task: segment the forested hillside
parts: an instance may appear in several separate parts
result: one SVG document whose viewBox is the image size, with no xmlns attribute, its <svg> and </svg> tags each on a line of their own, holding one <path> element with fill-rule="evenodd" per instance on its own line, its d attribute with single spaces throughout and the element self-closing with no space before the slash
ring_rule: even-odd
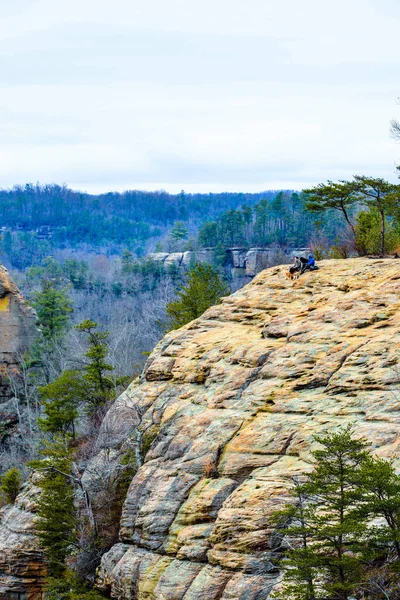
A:
<svg viewBox="0 0 400 600">
<path fill-rule="evenodd" d="M 3 263 L 14 269 L 25 269 L 33 265 L 40 265 L 49 254 L 60 260 L 74 256 L 87 259 L 91 254 L 121 255 L 124 249 L 129 249 L 137 259 L 152 251 L 192 250 L 198 247 L 222 245 L 228 247 L 233 245 L 286 246 L 307 245 L 317 234 L 333 244 L 342 227 L 334 213 L 313 217 L 305 212 L 305 195 L 288 191 L 270 191 L 253 194 L 238 193 L 202 194 L 185 194 L 172 195 L 162 191 L 157 192 L 131 191 L 93 195 L 74 191 L 65 186 L 28 184 L 24 187 L 17 186 L 9 190 L 0 190 L 0 225 L 2 232 L 0 249 Z"/>
<path fill-rule="evenodd" d="M 185 221 L 191 234 L 196 234 L 198 228 L 204 221 L 215 218 L 226 210 L 239 208 L 244 204 L 252 206 L 262 198 L 272 200 L 276 193 L 271 191 L 255 194 L 229 193 L 215 194 L 184 194 L 173 195 L 163 192 L 127 191 L 123 193 L 112 192 L 98 196 L 71 190 L 67 186 L 28 184 L 24 187 L 17 186 L 9 190 L 0 190 L 0 225 L 3 229 L 2 252 L 14 267 L 23 268 L 40 262 L 42 258 L 60 249 L 79 248 L 87 251 L 103 249 L 108 253 L 118 253 L 124 248 L 131 248 L 137 256 L 141 256 L 165 236 L 176 220 Z"/>
</svg>

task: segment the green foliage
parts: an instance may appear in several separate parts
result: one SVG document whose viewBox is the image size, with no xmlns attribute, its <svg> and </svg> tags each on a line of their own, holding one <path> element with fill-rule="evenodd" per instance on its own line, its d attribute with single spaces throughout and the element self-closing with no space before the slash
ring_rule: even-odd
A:
<svg viewBox="0 0 400 600">
<path fill-rule="evenodd" d="M 188 236 L 188 229 L 183 221 L 175 221 L 173 226 L 170 232 L 170 237 L 176 241 L 180 241 L 187 238 Z"/>
<path fill-rule="evenodd" d="M 391 598 L 390 590 L 398 589 L 395 575 L 400 570 L 400 476 L 396 474 L 393 463 L 372 456 L 365 441 L 353 438 L 351 428 L 346 428 L 331 434 L 315 438 L 322 447 L 313 453 L 315 461 L 313 470 L 295 481 L 292 490 L 293 501 L 275 514 L 274 520 L 292 540 L 291 549 L 286 552 L 283 586 L 278 595 L 281 600 L 347 600 L 351 597 L 364 598 Z M 379 587 L 381 595 L 374 595 Z"/>
<path fill-rule="evenodd" d="M 75 327 L 81 332 L 88 335 L 88 348 L 86 354 L 88 361 L 82 370 L 66 370 L 57 378 L 50 383 L 39 388 L 39 393 L 43 403 L 43 415 L 38 420 L 39 425 L 42 430 L 56 435 L 60 434 L 66 438 L 71 434 L 75 439 L 75 423 L 79 415 L 79 407 L 83 405 L 91 417 L 96 421 L 101 417 L 101 411 L 116 395 L 116 387 L 126 382 L 126 378 L 115 378 L 110 375 L 114 367 L 106 361 L 108 350 L 106 342 L 109 333 L 96 331 L 97 323 L 87 320 Z"/>
<path fill-rule="evenodd" d="M 313 471 L 305 476 L 305 481 L 296 485 L 295 493 L 298 500 L 297 507 L 289 506 L 289 515 L 295 524 L 289 531 L 290 535 L 301 536 L 303 543 L 293 553 L 289 553 L 286 563 L 287 569 L 283 597 L 293 599 L 334 598 L 345 600 L 356 589 L 363 577 L 363 555 L 360 541 L 365 535 L 367 526 L 365 520 L 360 519 L 358 505 L 365 501 L 366 493 L 362 485 L 362 468 L 367 459 L 366 443 L 352 438 L 350 428 L 335 433 L 316 438 L 323 448 L 313 453 L 315 463 Z"/>
<path fill-rule="evenodd" d="M 379 525 L 375 525 L 370 531 L 371 539 L 380 553 L 386 554 L 388 547 L 393 546 L 395 553 L 395 561 L 392 561 L 392 566 L 399 570 L 400 562 L 400 476 L 397 474 L 392 462 L 371 456 L 364 463 L 362 474 L 362 484 L 368 493 L 368 498 L 366 504 L 360 509 L 360 514 L 366 517 L 380 517 L 384 521 Z"/>
<path fill-rule="evenodd" d="M 109 351 L 106 343 L 109 333 L 105 332 L 96 331 L 97 323 L 90 320 L 87 320 L 76 326 L 76 330 L 87 334 L 89 346 L 85 355 L 89 359 L 83 370 L 82 381 L 82 388 L 83 398 L 88 406 L 88 412 L 96 418 L 100 413 L 101 409 L 111 400 L 115 398 L 116 392 L 115 386 L 120 382 L 115 380 L 108 374 L 115 368 L 105 360 Z"/>
<path fill-rule="evenodd" d="M 69 297 L 66 289 L 57 289 L 53 282 L 49 281 L 43 281 L 41 292 L 35 292 L 32 299 L 32 303 L 37 313 L 39 326 L 40 325 L 43 337 L 47 341 L 53 341 L 62 336 L 67 326 L 69 319 L 69 315 L 72 311 L 71 301 Z"/>
<path fill-rule="evenodd" d="M 2 477 L 0 483 L 0 497 L 4 498 L 5 501 L 10 504 L 13 504 L 21 489 L 22 483 L 22 476 L 21 472 L 17 467 L 13 467 L 6 472 Z"/>
<path fill-rule="evenodd" d="M 360 253 L 365 254 L 379 254 L 381 251 L 381 218 L 379 213 L 374 207 L 366 211 L 360 211 L 357 216 L 356 223 L 356 229 L 357 243 Z M 384 252 L 389 253 L 395 250 L 400 244 L 400 234 L 398 230 L 394 225 L 393 221 L 385 218 L 385 225 Z"/>
<path fill-rule="evenodd" d="M 71 259 L 66 259 L 62 265 L 63 275 L 68 278 L 74 288 L 79 290 L 84 289 L 87 283 L 89 269 L 88 264 L 84 261 L 79 261 L 74 258 L 69 258 Z"/>
<path fill-rule="evenodd" d="M 198 238 L 198 245 L 203 248 L 208 247 L 214 248 L 221 246 L 224 250 L 230 247 L 241 246 L 248 247 L 252 245 L 263 246 L 274 244 L 279 245 L 308 245 L 315 228 L 314 219 L 304 210 L 305 195 L 292 192 L 279 192 L 272 195 L 268 194 L 253 205 L 243 204 L 241 209 L 231 209 L 223 213 L 214 221 L 207 220 L 199 229 Z M 323 219 L 324 234 L 333 240 L 340 226 L 339 220 L 330 211 Z"/>
<path fill-rule="evenodd" d="M 65 435 L 71 432 L 75 438 L 75 422 L 78 416 L 78 408 L 84 396 L 84 383 L 82 375 L 79 371 L 73 370 L 66 370 L 53 382 L 39 388 L 39 393 L 43 403 L 43 411 L 45 416 L 38 419 L 38 422 L 42 431 L 54 433 L 59 433 Z"/>
<path fill-rule="evenodd" d="M 213 247 L 217 245 L 218 241 L 218 226 L 216 222 L 205 222 L 201 227 L 199 231 L 198 238 L 198 242 L 201 247 Z"/>
<path fill-rule="evenodd" d="M 42 282 L 42 291 L 33 293 L 33 305 L 37 312 L 41 333 L 35 341 L 30 350 L 30 359 L 40 367 L 47 383 L 54 377 L 54 372 L 60 371 L 60 366 L 58 363 L 59 355 L 56 351 L 59 346 L 63 344 L 63 338 L 67 330 L 69 323 L 70 314 L 72 310 L 71 302 L 66 289 L 58 288 L 54 282 L 46 280 Z"/>
<path fill-rule="evenodd" d="M 333 210 L 340 211 L 343 215 L 352 232 L 356 242 L 356 237 L 355 228 L 351 218 L 350 210 L 360 198 L 360 194 L 359 185 L 355 182 L 340 181 L 336 183 L 329 180 L 327 184 L 319 184 L 313 188 L 303 190 L 303 193 L 307 195 L 307 200 L 305 206 L 308 211 L 318 213 Z"/>
<path fill-rule="evenodd" d="M 48 570 L 50 576 L 58 577 L 62 576 L 65 570 L 65 560 L 72 553 L 76 539 L 76 513 L 74 503 L 74 492 L 72 472 L 72 461 L 67 444 L 64 440 L 57 440 L 51 444 L 47 444 L 42 452 L 43 459 L 31 462 L 30 467 L 42 472 L 42 478 L 38 484 L 42 489 L 38 501 L 37 518 L 37 530 L 40 543 L 44 551 Z"/>
<path fill-rule="evenodd" d="M 101 600 L 106 597 L 96 590 L 92 589 L 84 582 L 71 570 L 67 569 L 61 578 L 52 577 L 47 580 L 45 591 L 45 600 Z"/>
<path fill-rule="evenodd" d="M 125 249 L 122 254 L 121 259 L 122 269 L 122 273 L 126 273 L 125 274 L 133 272 L 134 258 L 132 252 L 127 249 Z"/>
<path fill-rule="evenodd" d="M 217 270 L 210 265 L 200 263 L 196 263 L 193 267 L 188 270 L 186 285 L 182 286 L 177 294 L 178 299 L 167 305 L 167 313 L 171 322 L 171 329 L 176 329 L 197 318 L 203 314 L 206 309 L 215 304 L 219 303 L 221 297 L 225 295 L 229 294 L 229 288 L 221 279 Z"/>
<path fill-rule="evenodd" d="M 153 429 L 153 428 L 149 430 L 148 430 L 142 435 L 141 446 L 141 453 L 143 458 L 143 460 L 150 448 L 153 442 L 156 438 L 158 434 L 158 429 Z"/>
<path fill-rule="evenodd" d="M 386 219 L 387 215 L 392 215 L 399 210 L 400 202 L 400 187 L 389 183 L 383 179 L 379 178 L 374 178 L 362 176 L 356 176 L 354 179 L 362 196 L 364 204 L 373 211 L 379 214 L 380 220 L 380 245 L 379 252 L 384 257 L 386 245 L 386 227 L 387 223 Z"/>
</svg>

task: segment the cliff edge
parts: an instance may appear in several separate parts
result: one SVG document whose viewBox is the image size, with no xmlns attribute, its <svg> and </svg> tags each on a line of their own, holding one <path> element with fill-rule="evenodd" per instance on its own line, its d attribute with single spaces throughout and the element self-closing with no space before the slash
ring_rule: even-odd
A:
<svg viewBox="0 0 400 600">
<path fill-rule="evenodd" d="M 286 499 L 290 476 L 309 468 L 314 435 L 351 422 L 357 435 L 366 437 L 380 456 L 394 458 L 400 467 L 400 363 L 400 262 L 393 260 L 354 259 L 341 261 L 322 261 L 318 272 L 307 273 L 294 283 L 285 278 L 285 266 L 264 270 L 251 283 L 185 327 L 166 336 L 154 350 L 139 381 L 133 383 L 109 411 L 100 429 L 99 453 L 88 466 L 84 479 L 94 494 L 107 470 L 114 467 L 127 448 L 135 448 L 138 470 L 129 488 L 122 513 L 119 543 L 104 556 L 98 574 L 98 587 L 121 600 L 266 600 L 277 581 L 276 554 L 278 544 L 269 516 Z"/>
</svg>

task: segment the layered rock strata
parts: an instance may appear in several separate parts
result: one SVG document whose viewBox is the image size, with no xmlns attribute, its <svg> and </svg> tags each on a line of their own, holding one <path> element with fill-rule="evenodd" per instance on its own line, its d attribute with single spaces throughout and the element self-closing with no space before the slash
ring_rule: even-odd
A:
<svg viewBox="0 0 400 600">
<path fill-rule="evenodd" d="M 35 312 L 27 303 L 10 277 L 7 270 L 0 264 L 0 425 L 6 417 L 2 416 L 2 408 L 5 415 L 10 411 L 10 407 L 2 407 L 2 403 L 7 402 L 13 395 L 7 381 L 7 373 L 13 374 L 18 371 L 20 360 L 37 333 Z"/>
<path fill-rule="evenodd" d="M 284 278 L 285 267 L 272 268 L 259 274 L 251 283 L 185 327 L 166 336 L 151 355 L 141 378 L 132 384 L 109 411 L 101 427 L 98 454 L 85 473 L 86 485 L 94 490 L 128 447 L 136 450 L 138 470 L 129 487 L 122 514 L 119 543 L 104 556 L 98 574 L 98 587 L 123 600 L 266 600 L 279 578 L 276 559 L 280 543 L 271 521 L 271 513 L 286 500 L 291 477 L 310 468 L 310 453 L 316 444 L 313 436 L 351 422 L 357 435 L 366 437 L 378 455 L 392 459 L 400 466 L 400 263 L 394 260 L 323 261 L 318 272 L 306 273 L 295 283 Z"/>
<path fill-rule="evenodd" d="M 109 411 L 101 427 L 98 442 L 99 451 L 86 470 L 83 481 L 93 497 L 123 456 L 136 456 L 137 472 L 128 490 L 121 521 L 120 540 L 103 558 L 98 573 L 98 586 L 117 600 L 267 600 L 279 579 L 276 560 L 281 542 L 271 523 L 270 514 L 287 499 L 291 476 L 310 468 L 310 452 L 316 445 L 313 436 L 352 422 L 356 434 L 368 438 L 375 453 L 393 459 L 400 470 L 400 263 L 395 260 L 322 261 L 319 272 L 306 273 L 295 283 L 285 279 L 285 267 L 272 268 L 258 275 L 251 283 L 185 327 L 166 336 L 151 355 L 141 378 L 133 383 Z M 23 505 L 25 491 L 15 507 L 6 509 L 0 529 L 0 598 L 38 600 L 43 573 L 34 532 L 34 503 Z"/>
<path fill-rule="evenodd" d="M 44 599 L 43 588 L 45 571 L 42 552 L 35 534 L 35 524 L 36 500 L 40 490 L 33 479 L 25 488 L 18 497 L 14 506 L 6 506 L 0 512 L 1 525 L 0 530 L 0 600 L 40 600 Z"/>
</svg>

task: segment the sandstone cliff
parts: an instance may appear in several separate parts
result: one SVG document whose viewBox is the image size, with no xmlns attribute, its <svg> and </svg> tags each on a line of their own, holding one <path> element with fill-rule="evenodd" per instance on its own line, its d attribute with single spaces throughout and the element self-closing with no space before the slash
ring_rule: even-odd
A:
<svg viewBox="0 0 400 600">
<path fill-rule="evenodd" d="M 0 264 L 0 424 L 2 407 L 1 403 L 7 402 L 11 396 L 11 392 L 7 383 L 6 373 L 18 371 L 18 366 L 20 359 L 37 333 L 36 322 L 36 316 L 34 310 L 28 305 L 9 275 L 7 270 Z"/>
<path fill-rule="evenodd" d="M 378 455 L 394 458 L 400 469 L 400 261 L 356 259 L 344 261 L 323 261 L 319 272 L 307 273 L 294 283 L 284 278 L 285 267 L 272 268 L 259 274 L 250 284 L 205 313 L 200 319 L 164 337 L 151 356 L 140 380 L 134 382 L 109 411 L 100 429 L 97 456 L 89 463 L 83 480 L 94 497 L 127 450 L 135 456 L 138 470 L 129 487 L 121 519 L 120 540 L 103 558 L 98 574 L 98 586 L 120 600 L 267 600 L 278 579 L 275 560 L 279 541 L 270 523 L 270 514 L 287 497 L 288 477 L 309 467 L 314 434 L 353 422 L 356 433 L 367 438 Z M 7 521 L 0 529 L 0 554 L 7 544 L 3 570 L 18 562 L 21 551 L 20 534 L 13 531 L 13 517 L 8 508 Z M 35 550 L 34 538 L 26 539 L 25 549 Z M 30 512 L 24 527 L 30 531 L 33 516 Z M 0 574 L 0 589 L 5 576 Z"/>
<path fill-rule="evenodd" d="M 94 490 L 106 469 L 112 468 L 126 447 L 136 447 L 139 469 L 130 486 L 123 510 L 119 543 L 104 556 L 98 576 L 98 586 L 123 600 L 266 600 L 278 577 L 274 560 L 278 543 L 268 516 L 286 497 L 289 476 L 308 468 L 314 435 L 351 422 L 358 434 L 368 438 L 379 455 L 399 459 L 400 429 L 400 364 L 400 263 L 393 260 L 356 259 L 345 261 L 324 261 L 319 272 L 307 273 L 294 283 L 284 279 L 284 266 L 263 271 L 253 282 L 184 328 L 166 336 L 155 349 L 139 382 L 134 382 L 109 411 L 102 426 L 99 439 L 100 452 L 86 470 L 86 482 Z"/>
<path fill-rule="evenodd" d="M 227 248 L 225 254 L 225 268 L 230 268 L 231 275 L 233 279 L 241 279 L 245 282 L 267 267 L 272 264 L 276 264 L 276 257 L 283 254 L 279 248 L 252 248 L 248 249 L 241 247 L 234 247 L 232 248 Z M 188 268 L 195 262 L 204 262 L 212 264 L 214 261 L 215 250 L 212 248 L 194 251 L 176 252 L 167 253 L 161 252 L 150 253 L 147 257 L 154 261 L 163 265 L 168 268 L 172 266 Z M 306 256 L 310 252 L 310 248 L 293 248 L 288 256 L 288 258 L 297 254 Z"/>
<path fill-rule="evenodd" d="M 36 499 L 41 490 L 35 484 L 35 475 L 32 480 L 23 490 L 18 497 L 13 507 L 9 505 L 0 510 L 0 600 L 43 600 L 43 586 L 45 575 L 43 556 L 35 532 L 35 523 Z"/>
<path fill-rule="evenodd" d="M 28 305 L 9 275 L 7 270 L 0 263 L 0 446 L 11 435 L 19 432 L 19 413 L 9 383 L 8 375 L 18 375 L 20 360 L 38 332 L 36 326 L 36 315 L 34 310 Z M 0 474 L 2 469 L 0 464 Z"/>
</svg>

